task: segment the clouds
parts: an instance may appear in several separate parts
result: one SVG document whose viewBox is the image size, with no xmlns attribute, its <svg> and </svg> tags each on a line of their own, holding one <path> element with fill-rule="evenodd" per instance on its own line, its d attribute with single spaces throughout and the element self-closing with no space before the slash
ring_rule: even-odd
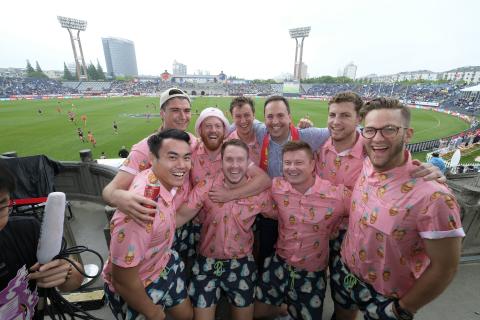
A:
<svg viewBox="0 0 480 320">
<path fill-rule="evenodd" d="M 447 1 L 391 1 L 387 0 L 357 1 L 256 1 L 248 0 L 240 2 L 222 1 L 101 1 L 8 1 L 3 5 L 6 10 L 0 22 L 1 47 L 0 56 L 1 67 L 25 67 L 25 59 L 38 60 L 44 70 L 53 69 L 62 70 L 64 61 L 74 61 L 67 30 L 61 29 L 55 16 L 60 15 L 88 20 L 87 31 L 80 33 L 86 62 L 98 60 L 105 67 L 101 37 L 111 36 L 129 39 L 135 42 L 138 69 L 141 74 L 158 75 L 166 69 L 170 71 L 174 59 L 187 65 L 189 73 L 198 69 L 209 70 L 213 75 L 223 70 L 228 75 L 250 78 L 268 78 L 293 70 L 295 43 L 289 36 L 288 28 L 312 26 L 310 36 L 305 40 L 303 61 L 308 65 L 308 72 L 311 76 L 336 75 L 337 70 L 352 60 L 358 67 L 358 74 L 383 74 L 422 69 L 441 71 L 464 65 L 479 65 L 480 48 L 476 23 L 479 4 L 473 0 Z"/>
</svg>

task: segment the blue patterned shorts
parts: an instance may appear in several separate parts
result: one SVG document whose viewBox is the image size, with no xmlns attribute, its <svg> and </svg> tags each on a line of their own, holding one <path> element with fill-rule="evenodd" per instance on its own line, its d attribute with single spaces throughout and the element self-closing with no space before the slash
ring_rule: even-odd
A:
<svg viewBox="0 0 480 320">
<path fill-rule="evenodd" d="M 287 303 L 289 314 L 295 319 L 322 319 L 323 305 L 326 287 L 325 271 L 310 272 L 303 270 L 299 270 L 289 265 L 280 257 L 275 254 L 265 260 L 264 267 L 264 271 L 257 286 L 256 295 L 256 299 L 267 304 L 279 306 L 283 303 Z"/>
<path fill-rule="evenodd" d="M 184 257 L 189 254 L 189 253 L 192 249 L 194 252 L 194 245 L 193 241 L 190 240 L 190 234 L 192 226 L 192 222 L 190 221 L 189 221 L 181 227 L 176 229 L 175 234 L 175 236 L 173 241 L 172 248 L 179 253 L 180 256 Z"/>
<path fill-rule="evenodd" d="M 394 299 L 395 298 L 387 297 L 375 291 L 375 289 L 370 285 L 360 280 L 348 270 L 339 257 L 334 260 L 332 273 L 330 282 L 334 287 L 331 291 L 335 293 L 334 301 L 342 307 L 346 309 L 354 310 L 359 309 L 364 313 L 364 319 L 368 320 L 372 319 L 393 320 L 397 319 L 392 310 Z"/>
<path fill-rule="evenodd" d="M 336 288 L 332 282 L 332 276 L 334 272 L 334 264 L 335 260 L 340 258 L 341 246 L 346 233 L 346 230 L 339 230 L 339 232 L 338 236 L 333 239 L 329 241 L 329 260 L 330 288 L 331 296 L 335 303 L 339 303 L 335 300 L 336 293 L 335 295 L 335 288 Z"/>
<path fill-rule="evenodd" d="M 172 252 L 170 259 L 160 277 L 145 288 L 147 294 L 155 304 L 162 305 L 166 308 L 171 308 L 183 302 L 187 297 L 187 291 L 185 287 L 185 266 L 179 257 L 177 252 L 173 251 Z M 112 312 L 116 319 L 121 320 L 136 320 L 145 319 L 143 315 L 139 314 L 136 310 L 130 308 L 120 295 L 110 290 L 107 284 L 104 285 L 105 296 Z"/>
<path fill-rule="evenodd" d="M 229 302 L 236 307 L 246 307 L 254 303 L 255 286 L 257 275 L 257 270 L 253 255 L 238 259 L 232 259 L 224 260 L 209 258 L 198 255 L 193 266 L 188 292 L 194 306 L 198 308 L 207 308 L 218 303 L 222 291 L 227 297 Z"/>
</svg>

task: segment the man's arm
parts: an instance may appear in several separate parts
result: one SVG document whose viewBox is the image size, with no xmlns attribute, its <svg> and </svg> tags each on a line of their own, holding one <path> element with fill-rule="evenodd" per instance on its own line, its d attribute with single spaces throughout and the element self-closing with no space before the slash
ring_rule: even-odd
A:
<svg viewBox="0 0 480 320">
<path fill-rule="evenodd" d="M 436 180 L 436 181 L 440 183 L 444 183 L 446 182 L 446 178 L 439 168 L 434 165 L 430 163 L 423 163 L 418 160 L 414 160 L 411 162 L 419 167 L 409 173 L 412 178 L 422 178 L 426 181 Z"/>
<path fill-rule="evenodd" d="M 148 295 L 146 294 L 145 289 L 139 277 L 139 265 L 131 268 L 123 268 L 112 264 L 112 284 L 116 291 L 131 308 L 136 310 L 148 319 L 164 319 L 165 315 L 161 306 L 155 305 Z"/>
<path fill-rule="evenodd" d="M 248 197 L 257 195 L 271 186 L 271 180 L 269 176 L 261 169 L 255 165 L 250 165 L 247 170 L 247 174 L 251 179 L 250 181 L 242 186 L 235 189 L 235 193 L 221 186 L 215 186 L 210 189 L 209 194 L 209 198 L 214 202 L 222 202 L 222 203 L 238 199 L 246 198 Z"/>
<path fill-rule="evenodd" d="M 133 174 L 120 170 L 113 179 L 103 190 L 102 195 L 107 204 L 114 206 L 124 213 L 131 217 L 136 222 L 142 225 L 146 222 L 153 221 L 153 217 L 149 214 L 155 215 L 156 209 L 146 208 L 145 205 L 156 207 L 156 202 L 129 191 L 128 190 L 135 176 Z"/>
<path fill-rule="evenodd" d="M 323 128 L 312 127 L 308 128 L 299 130 L 300 138 L 300 140 L 307 142 L 311 147 L 313 151 L 315 151 L 319 149 L 327 140 L 330 136 L 330 134 L 327 128 Z"/>
<path fill-rule="evenodd" d="M 181 204 L 183 205 L 176 211 L 175 217 L 176 223 L 176 228 L 178 228 L 182 226 L 189 221 L 194 218 L 202 207 L 203 206 L 196 206 L 193 208 L 191 208 L 185 204 Z"/>
<path fill-rule="evenodd" d="M 424 239 L 426 252 L 430 259 L 430 265 L 415 283 L 413 287 L 399 301 L 401 307 L 413 313 L 434 299 L 442 293 L 453 279 L 458 267 L 461 248 L 461 238 L 428 239 Z"/>
</svg>

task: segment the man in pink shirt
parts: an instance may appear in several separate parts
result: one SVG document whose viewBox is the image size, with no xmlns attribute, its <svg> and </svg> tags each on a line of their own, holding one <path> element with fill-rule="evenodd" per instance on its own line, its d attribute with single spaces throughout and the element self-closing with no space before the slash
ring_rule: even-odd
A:
<svg viewBox="0 0 480 320">
<path fill-rule="evenodd" d="M 329 239 L 337 230 L 342 219 L 348 212 L 350 200 L 350 191 L 342 185 L 335 186 L 331 183 L 315 175 L 315 162 L 311 148 L 305 141 L 289 141 L 283 147 L 283 177 L 274 178 L 272 184 L 272 195 L 276 208 L 265 213 L 278 220 L 279 232 L 275 253 L 265 260 L 263 272 L 257 288 L 255 307 L 255 318 L 275 316 L 279 314 L 281 304 L 287 303 L 289 314 L 295 319 L 322 319 L 323 301 L 325 296 L 326 282 L 325 270 L 328 265 Z"/>
<path fill-rule="evenodd" d="M 190 178 L 193 186 L 206 177 L 216 175 L 221 169 L 221 147 L 229 128 L 229 123 L 220 109 L 212 107 L 208 107 L 201 112 L 195 124 L 195 129 L 197 134 L 201 139 L 197 146 L 193 151 L 192 161 L 192 168 Z M 243 185 L 235 194 L 231 193 L 226 201 L 243 198 L 257 194 L 271 186 L 270 185 L 271 181 L 267 174 L 256 165 L 250 163 L 247 170 L 247 175 L 253 180 L 247 185 Z"/>
<path fill-rule="evenodd" d="M 264 191 L 257 195 L 223 203 L 215 203 L 208 196 L 209 190 L 214 186 L 225 186 L 231 193 L 236 193 L 236 189 L 250 182 L 246 174 L 250 162 L 248 146 L 239 139 L 233 139 L 224 143 L 221 149 L 222 167 L 216 175 L 208 176 L 203 180 L 199 181 L 190 194 L 188 203 L 181 207 L 177 213 L 177 224 L 179 225 L 190 219 L 200 211 L 198 217 L 202 225 L 198 253 L 192 271 L 192 277 L 189 288 L 189 293 L 193 302 L 196 319 L 215 319 L 215 310 L 223 290 L 232 306 L 232 318 L 240 320 L 253 318 L 253 308 L 255 285 L 257 274 L 256 265 L 252 254 L 253 238 L 252 227 L 257 214 L 271 206 L 270 195 L 269 191 Z"/>
<path fill-rule="evenodd" d="M 103 198 L 109 204 L 114 206 L 140 224 L 143 225 L 152 221 L 150 214 L 154 214 L 156 204 L 149 199 L 143 197 L 143 194 L 136 194 L 128 190 L 136 174 L 150 168 L 148 140 L 150 136 L 145 138 L 133 146 L 129 155 L 112 181 L 103 189 Z M 170 88 L 163 92 L 160 97 L 160 114 L 163 122 L 159 130 L 174 129 L 185 131 L 189 124 L 191 117 L 191 108 L 189 96 L 181 90 L 176 88 Z M 178 206 L 185 201 L 190 189 L 190 183 L 187 175 L 182 186 L 177 191 L 174 198 L 175 205 Z M 178 229 L 176 233 L 177 240 L 175 247 L 180 254 L 188 248 L 185 244 L 188 231 L 184 229 Z M 195 148 L 197 142 L 197 138 L 189 132 L 191 149 Z"/>
<path fill-rule="evenodd" d="M 173 198 L 177 188 L 182 186 L 184 179 L 191 167 L 191 150 L 189 144 L 189 136 L 183 131 L 175 129 L 169 129 L 151 136 L 148 140 L 152 167 L 137 174 L 130 187 L 129 191 L 138 195 L 143 195 L 147 184 L 160 186 L 158 198 L 153 201 L 157 204 L 152 221 L 143 226 L 132 221 L 131 217 L 118 210 L 114 214 L 111 223 L 111 237 L 109 258 L 105 266 L 103 273 L 106 295 L 113 314 L 118 319 L 137 319 L 137 315 L 142 315 L 149 320 L 165 318 L 164 307 L 174 319 L 191 319 L 193 315 L 185 286 L 184 265 L 176 252 L 171 250 L 175 228 L 175 207 Z"/>
<path fill-rule="evenodd" d="M 235 126 L 235 130 L 228 136 L 226 140 L 239 139 L 246 143 L 249 149 L 249 158 L 254 164 L 258 166 L 260 162 L 260 152 L 261 148 L 256 138 L 255 132 L 253 129 L 253 123 L 255 119 L 255 112 L 254 101 L 248 97 L 235 97 L 230 104 L 230 110 Z"/>
<path fill-rule="evenodd" d="M 365 319 L 413 319 L 415 312 L 438 296 L 446 288 L 453 278 L 456 271 L 460 255 L 461 239 L 464 235 L 459 214 L 459 208 L 454 196 L 446 186 L 437 182 L 410 178 L 409 173 L 413 168 L 410 152 L 406 149 L 406 145 L 413 135 L 413 130 L 410 126 L 410 112 L 408 108 L 394 99 L 377 98 L 366 104 L 362 110 L 364 114 L 365 126 L 362 132 L 368 157 L 365 161 L 362 171 L 353 191 L 348 230 L 342 245 L 341 259 L 336 259 L 332 273 L 332 282 L 335 286 L 336 302 L 346 310 L 363 310 Z"/>
<path fill-rule="evenodd" d="M 223 113 L 220 109 L 212 107 L 208 107 L 201 112 L 195 124 L 195 128 L 197 135 L 201 137 L 201 141 L 193 152 L 192 157 L 192 168 L 190 176 L 192 187 L 206 178 L 216 176 L 221 170 L 221 147 L 227 132 L 229 124 Z M 251 178 L 250 183 L 239 186 L 235 193 L 229 192 L 227 201 L 241 199 L 258 194 L 271 186 L 271 181 L 267 174 L 251 162 L 247 169 L 247 176 Z M 189 237 L 189 243 L 198 242 L 200 234 L 200 225 L 193 223 Z M 221 186 L 212 186 L 209 192 L 210 197 L 218 190 L 224 188 Z M 189 255 L 192 254 L 190 249 Z"/>
<path fill-rule="evenodd" d="M 320 177 L 329 181 L 335 185 L 344 184 L 348 189 L 352 190 L 360 174 L 366 154 L 364 147 L 364 140 L 357 129 L 361 121 L 360 110 L 364 104 L 360 96 L 353 92 L 340 92 L 330 99 L 328 103 L 328 111 L 327 126 L 330 133 L 330 137 L 327 141 L 316 153 L 316 172 Z M 333 270 L 333 262 L 340 254 L 340 249 L 348 223 L 348 217 L 341 224 L 338 236 L 330 241 L 330 253 L 329 264 L 330 270 Z M 421 167 L 415 167 L 410 174 L 416 174 L 416 177 L 421 177 L 432 174 L 428 179 L 434 179 L 439 172 L 425 165 Z M 338 319 L 351 318 L 355 318 L 350 313 L 346 314 L 341 314 L 342 309 L 337 307 L 336 299 L 336 295 L 334 291 L 335 287 L 332 282 L 330 286 L 332 299 L 334 300 L 335 312 Z M 330 281 L 332 281 L 332 271 L 330 271 Z"/>
</svg>

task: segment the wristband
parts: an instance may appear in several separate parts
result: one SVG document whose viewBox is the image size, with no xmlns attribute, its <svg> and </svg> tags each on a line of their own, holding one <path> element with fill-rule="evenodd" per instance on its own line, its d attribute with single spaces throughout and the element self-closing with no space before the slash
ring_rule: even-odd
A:
<svg viewBox="0 0 480 320">
<path fill-rule="evenodd" d="M 401 307 L 398 299 L 395 299 L 394 302 L 394 311 L 396 315 L 399 320 L 410 320 L 414 319 L 414 314 L 411 312 Z"/>
</svg>

